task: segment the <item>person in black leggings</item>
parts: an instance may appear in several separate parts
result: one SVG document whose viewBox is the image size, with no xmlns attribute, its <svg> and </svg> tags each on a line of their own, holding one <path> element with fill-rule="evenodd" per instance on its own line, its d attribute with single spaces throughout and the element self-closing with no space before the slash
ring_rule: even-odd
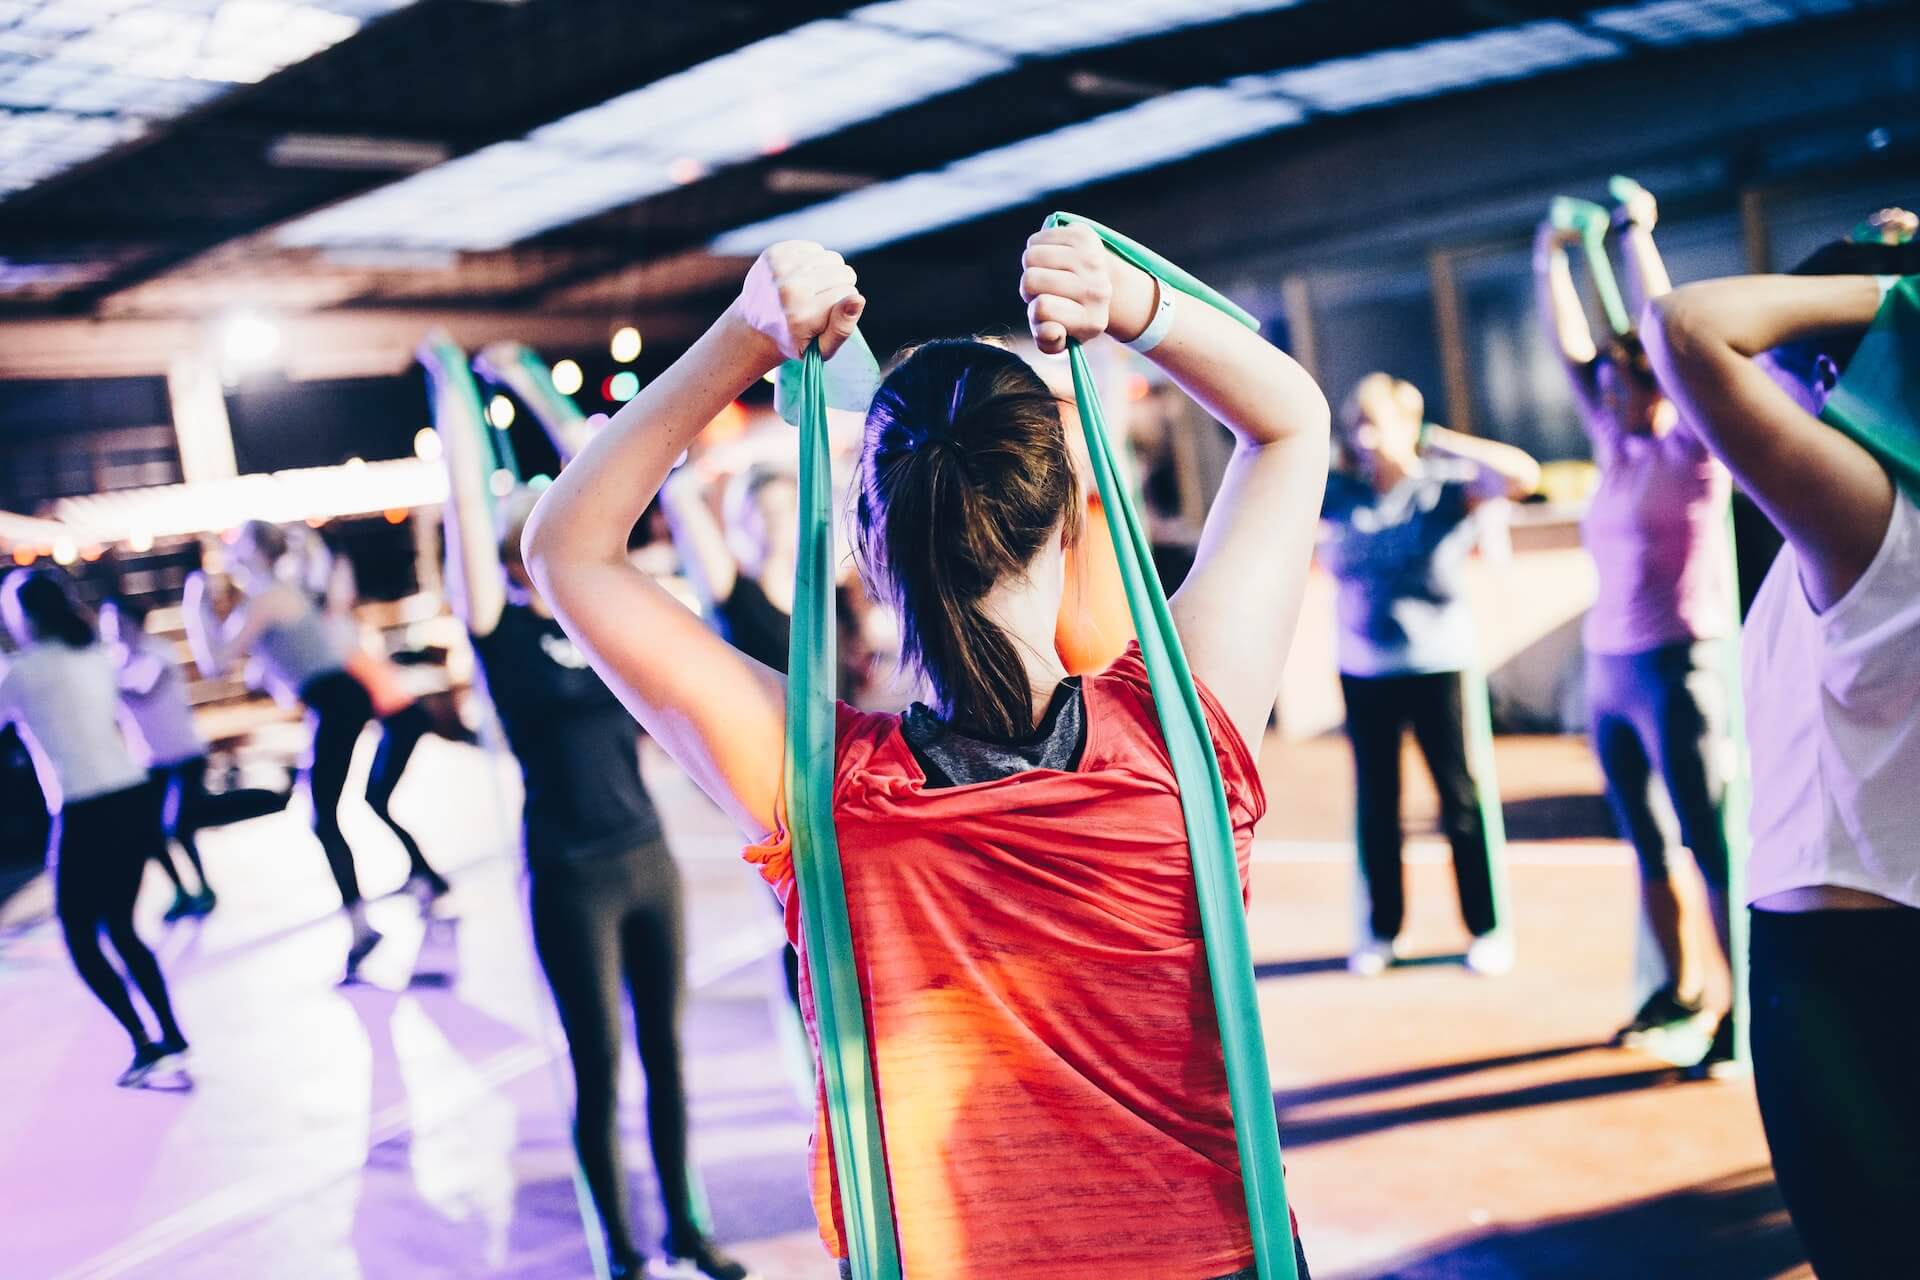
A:
<svg viewBox="0 0 1920 1280">
<path fill-rule="evenodd" d="M 0 610 L 19 650 L 0 663 L 0 722 L 14 722 L 26 737 L 53 819 L 50 841 L 58 914 L 67 948 L 80 977 L 131 1038 L 134 1058 L 117 1083 L 135 1087 L 156 1071 L 183 1063 L 188 1045 L 175 1017 L 160 965 L 134 929 L 133 910 L 146 860 L 164 847 L 155 792 L 127 750 L 116 721 L 119 692 L 113 664 L 56 573 L 38 570 L 11 575 L 0 598 Z M 152 1012 L 160 1034 L 150 1036 L 121 978 L 101 948 L 100 933 L 104 932 Z"/>
<path fill-rule="evenodd" d="M 296 697 L 306 708 L 311 744 L 305 772 L 313 813 L 313 829 L 322 846 L 353 930 L 347 961 L 348 979 L 382 938 L 367 920 L 351 847 L 340 826 L 338 813 L 359 736 L 376 715 L 368 689 L 346 669 L 350 653 L 302 589 L 279 578 L 275 569 L 286 554 L 286 536 L 274 525 L 250 520 L 233 546 L 234 576 L 246 599 L 223 620 L 213 611 L 204 574 L 196 571 L 187 581 L 184 605 L 188 634 L 201 669 L 211 674 L 224 670 L 242 653 L 258 659 L 278 697 Z M 403 846 L 409 863 L 408 889 L 425 902 L 447 893 L 447 882 L 426 861 L 416 840 L 392 816 L 388 803 L 422 730 L 421 716 L 397 728 L 383 721 L 382 741 L 369 770 L 366 795 L 370 806 Z"/>
<path fill-rule="evenodd" d="M 166 841 L 178 844 L 199 880 L 200 890 L 191 893 L 164 843 L 156 860 L 175 887 L 175 901 L 165 914 L 168 921 L 207 914 L 217 903 L 195 837 L 200 830 L 280 811 L 288 803 L 290 793 L 256 788 L 229 788 L 215 795 L 206 789 L 209 745 L 196 728 L 183 673 L 163 642 L 145 632 L 146 605 L 134 597 L 112 597 L 99 610 L 102 635 L 115 662 L 120 687 L 122 725 L 158 796 Z"/>
<path fill-rule="evenodd" d="M 617 1119 L 623 993 L 633 1009 L 640 1061 L 647 1081 L 647 1129 L 666 1221 L 663 1249 L 679 1274 L 745 1280 L 747 1269 L 718 1251 L 703 1233 L 696 1205 L 678 1032 L 684 949 L 680 878 L 639 771 L 637 725 L 559 626 L 531 584 L 519 556 L 520 527 L 531 504 L 528 493 L 511 496 L 496 538 L 479 427 L 445 380 L 465 375 L 436 344 L 421 353 L 431 377 L 451 485 L 447 581 L 456 611 L 466 623 L 487 691 L 524 780 L 523 836 L 534 943 L 564 1027 L 576 1089 L 575 1144 L 615 1277 L 638 1277 L 647 1270 L 628 1206 Z"/>
</svg>

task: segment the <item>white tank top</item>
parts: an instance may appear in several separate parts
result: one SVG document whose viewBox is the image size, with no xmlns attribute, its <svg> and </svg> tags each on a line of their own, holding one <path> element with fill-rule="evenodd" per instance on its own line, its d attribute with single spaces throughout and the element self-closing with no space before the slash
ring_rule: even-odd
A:
<svg viewBox="0 0 1920 1280">
<path fill-rule="evenodd" d="M 143 784 L 147 777 L 130 754 L 117 722 L 120 699 L 116 670 L 106 651 L 98 643 L 77 650 L 58 642 L 38 642 L 0 662 L 0 719 L 17 723 L 28 746 L 49 809 L 55 813 L 70 804 Z"/>
<path fill-rule="evenodd" d="M 1898 490 L 1889 526 L 1871 565 L 1847 593 L 1823 613 L 1815 613 L 1806 597 L 1792 544 L 1781 549 L 1759 591 L 1743 630 L 1744 689 L 1753 772 L 1752 849 L 1747 879 L 1749 902 L 1797 888 L 1832 886 L 1856 889 L 1920 909 L 1920 507 Z"/>
</svg>

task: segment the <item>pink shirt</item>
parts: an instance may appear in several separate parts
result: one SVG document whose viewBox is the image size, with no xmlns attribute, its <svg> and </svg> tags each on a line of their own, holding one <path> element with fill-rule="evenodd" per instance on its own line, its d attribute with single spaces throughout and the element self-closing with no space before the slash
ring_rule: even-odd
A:
<svg viewBox="0 0 1920 1280">
<path fill-rule="evenodd" d="M 1616 655 L 1640 653 L 1675 643 L 1725 636 L 1734 610 L 1727 539 L 1727 507 L 1731 477 L 1683 424 L 1661 436 L 1625 434 L 1605 423 L 1605 414 L 1591 414 L 1587 420 L 1601 477 L 1583 524 L 1583 537 L 1598 572 L 1598 595 L 1585 621 L 1585 643 L 1589 652 Z"/>
</svg>

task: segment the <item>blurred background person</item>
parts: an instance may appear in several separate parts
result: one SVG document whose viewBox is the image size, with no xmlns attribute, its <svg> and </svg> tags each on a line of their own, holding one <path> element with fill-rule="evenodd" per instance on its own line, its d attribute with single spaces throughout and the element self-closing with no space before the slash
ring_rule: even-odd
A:
<svg viewBox="0 0 1920 1280">
<path fill-rule="evenodd" d="M 62 574 L 44 569 L 13 573 L 0 588 L 0 613 L 17 649 L 0 662 L 0 720 L 17 724 L 28 742 L 53 821 L 51 848 L 58 917 L 69 956 L 84 982 L 130 1036 L 133 1059 L 116 1083 L 139 1086 L 156 1071 L 178 1067 L 188 1050 L 158 962 L 134 929 L 133 910 L 147 859 L 166 856 L 157 793 L 127 750 L 118 725 L 119 684 L 113 662 L 99 642 L 91 621 L 76 607 Z M 151 1035 L 99 940 L 103 931 L 158 1025 Z"/>
<path fill-rule="evenodd" d="M 1643 911 L 1666 975 L 1618 1035 L 1622 1042 L 1697 1023 L 1712 1032 L 1709 1058 L 1724 1063 L 1735 1055 L 1728 982 L 1731 920 L 1728 851 L 1722 826 L 1729 697 L 1719 645 L 1736 619 L 1727 513 L 1731 480 L 1659 388 L 1636 330 L 1611 337 L 1603 351 L 1594 341 L 1568 257 L 1580 233 L 1545 222 L 1536 235 L 1534 266 L 1540 316 L 1564 367 L 1600 476 L 1583 523 L 1583 539 L 1597 570 L 1598 594 L 1585 619 L 1586 685 L 1592 738 L 1618 831 L 1637 854 Z M 1658 206 L 1643 188 L 1616 213 L 1629 307 L 1633 316 L 1672 287 L 1652 235 Z M 1682 849 L 1691 850 L 1707 889 L 1703 903 L 1691 875 L 1676 875 Z M 1718 952 L 1703 950 L 1709 938 L 1718 938 Z"/>
<path fill-rule="evenodd" d="M 1362 378 L 1336 416 L 1335 467 L 1327 486 L 1320 557 L 1338 583 L 1337 655 L 1354 767 L 1358 856 L 1368 899 L 1367 929 L 1349 960 L 1354 973 L 1374 977 L 1393 963 L 1405 914 L 1401 793 L 1402 738 L 1411 727 L 1438 791 L 1442 828 L 1451 848 L 1462 916 L 1472 937 L 1466 964 L 1490 976 L 1512 968 L 1511 942 L 1498 934 L 1489 850 L 1467 739 L 1465 672 L 1476 662 L 1473 619 L 1463 594 L 1465 563 L 1477 537 L 1473 512 L 1487 498 L 1525 498 L 1538 486 L 1539 464 L 1515 447 L 1468 437 L 1427 422 L 1419 389 L 1384 372 Z"/>
</svg>

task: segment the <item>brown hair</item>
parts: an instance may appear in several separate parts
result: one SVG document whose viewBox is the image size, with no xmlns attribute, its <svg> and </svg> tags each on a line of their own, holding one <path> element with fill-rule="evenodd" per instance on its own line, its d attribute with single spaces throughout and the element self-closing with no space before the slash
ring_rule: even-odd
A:
<svg viewBox="0 0 1920 1280">
<path fill-rule="evenodd" d="M 1026 734 L 1033 726 L 1031 682 L 1009 636 L 982 611 L 985 598 L 1001 580 L 1024 571 L 1058 529 L 1070 543 L 1079 536 L 1081 501 L 1058 407 L 1050 389 L 1017 354 L 973 339 L 948 339 L 915 347 L 888 373 L 868 412 L 855 511 L 856 551 L 870 590 L 891 602 L 901 615 L 904 660 L 928 679 L 941 713 L 958 726 L 1003 739 Z"/>
</svg>

